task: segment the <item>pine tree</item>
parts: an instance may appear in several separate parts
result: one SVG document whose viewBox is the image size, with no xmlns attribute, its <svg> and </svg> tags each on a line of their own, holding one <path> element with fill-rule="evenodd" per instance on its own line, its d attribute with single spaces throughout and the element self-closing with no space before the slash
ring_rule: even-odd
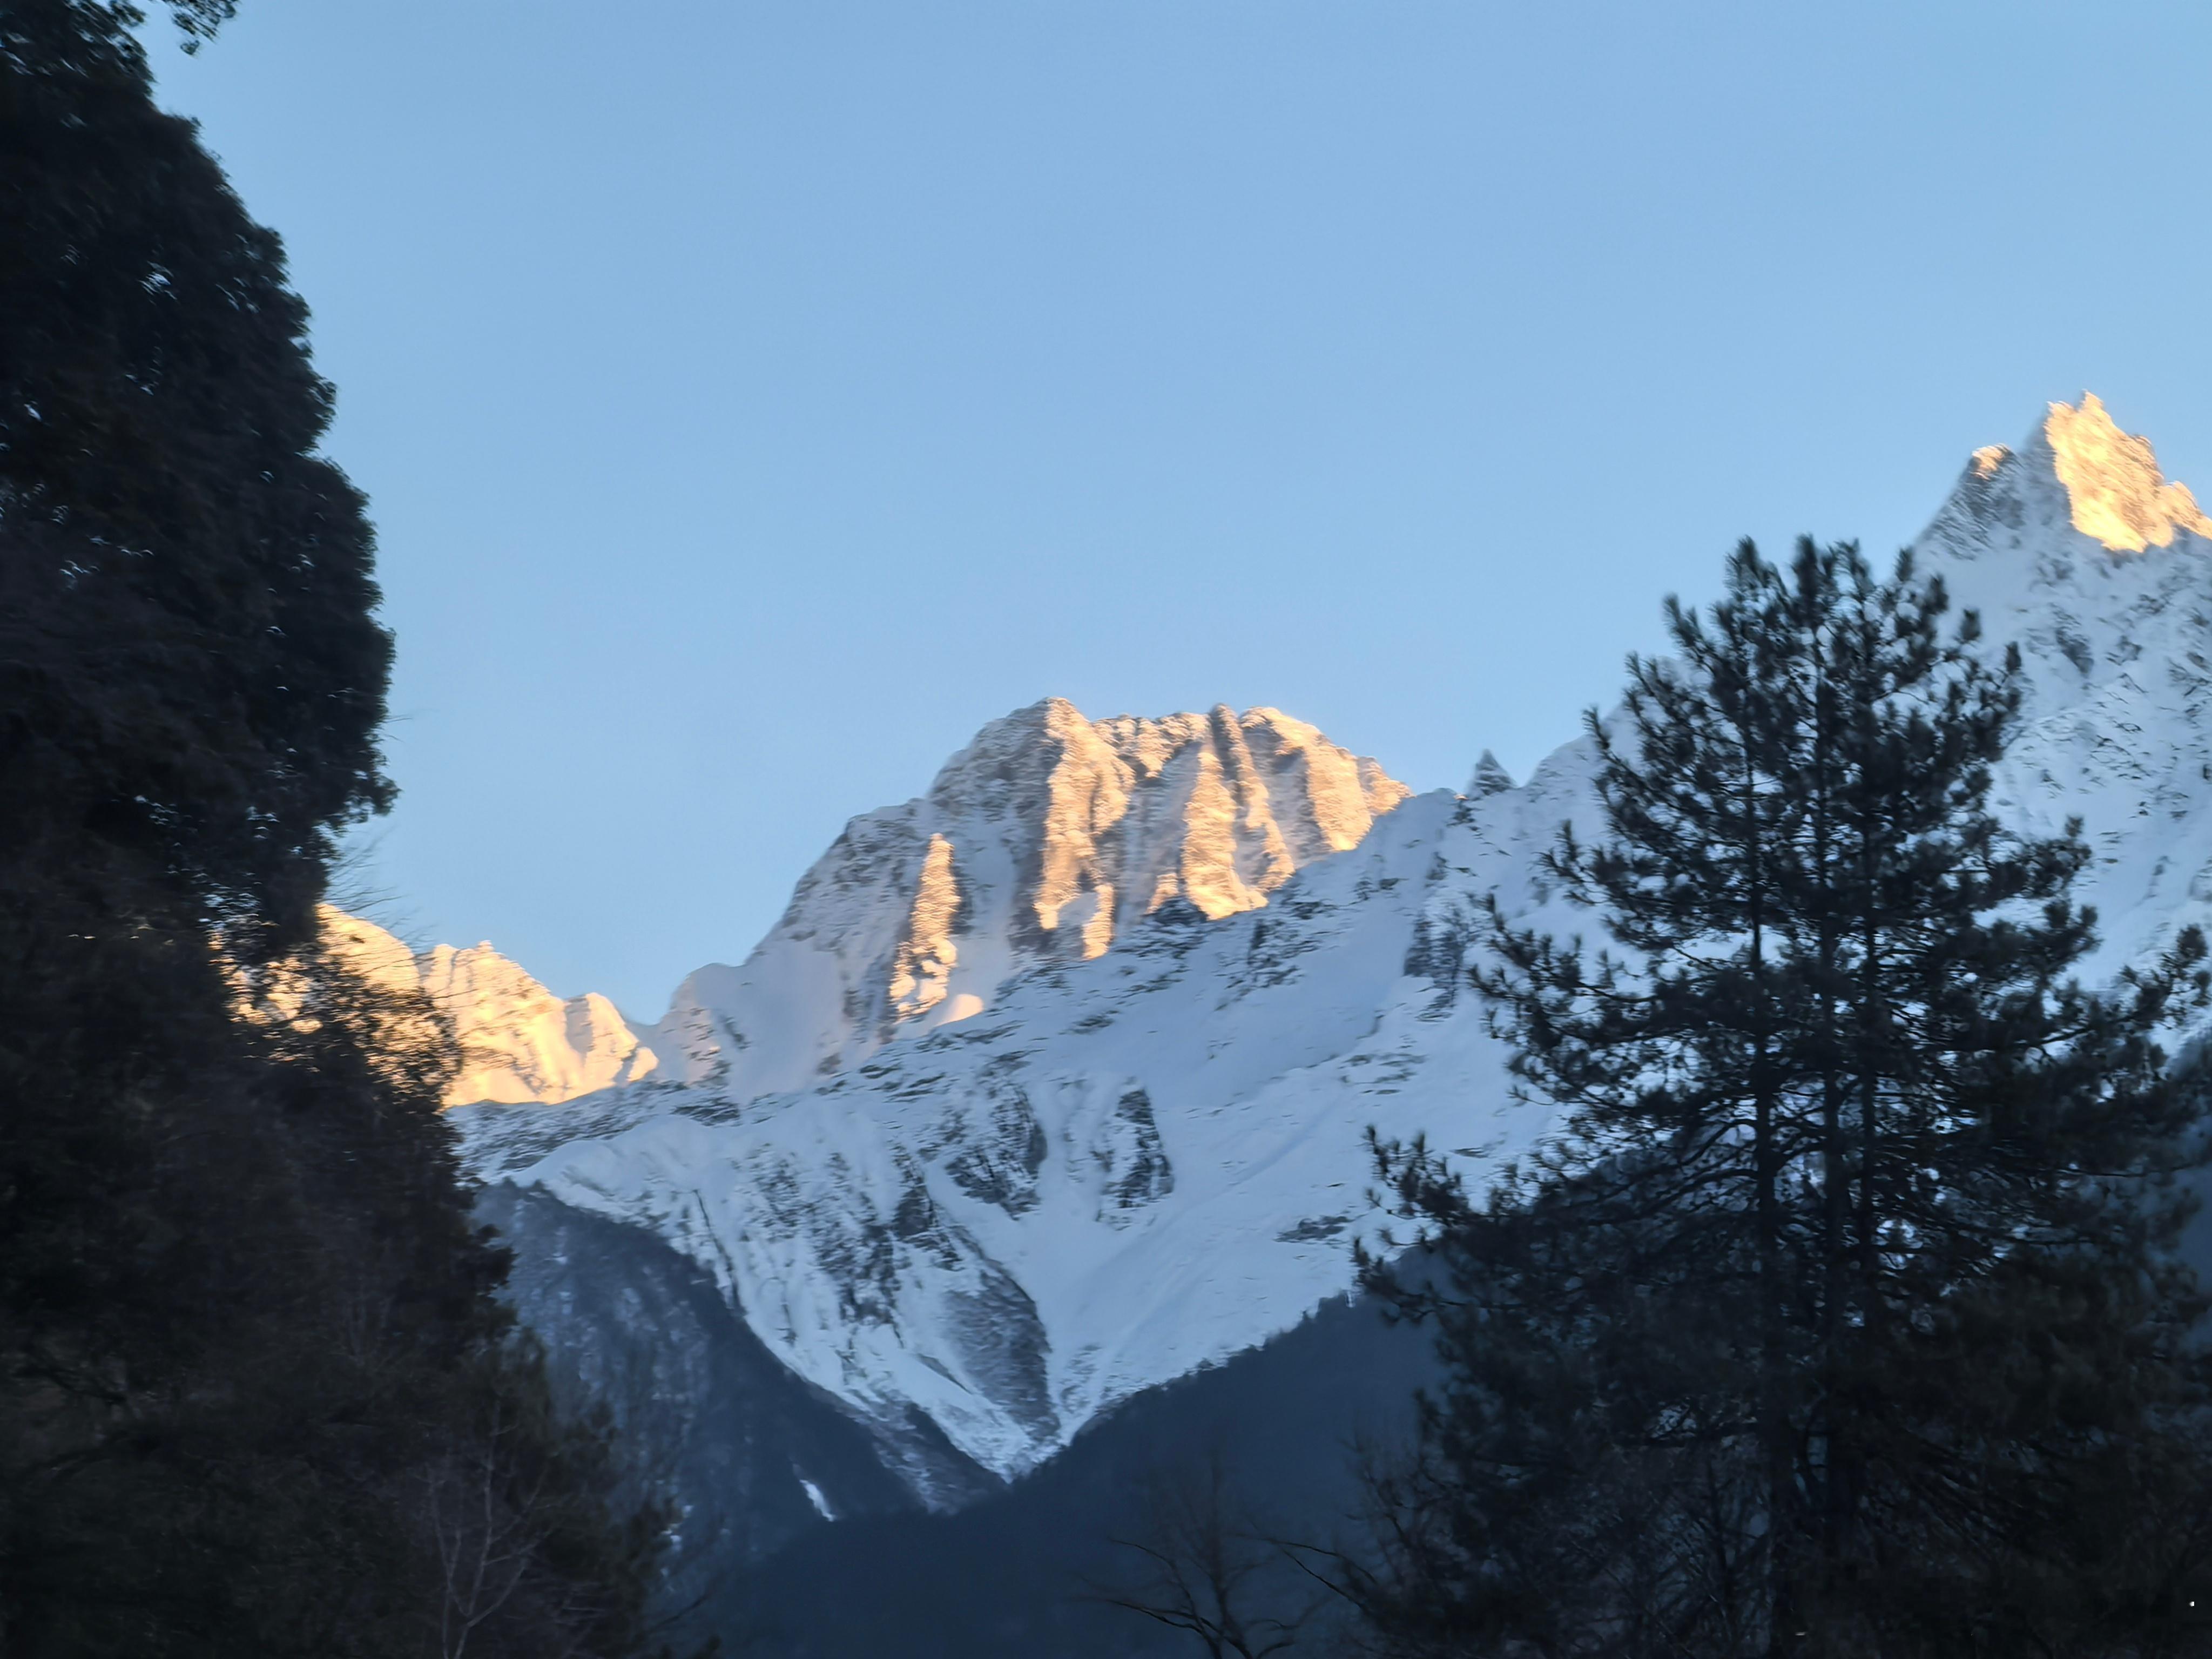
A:
<svg viewBox="0 0 2212 1659">
<path fill-rule="evenodd" d="M 2154 1040 L 2181 1003 L 2203 997 L 2202 940 L 2185 933 L 2160 963 L 2098 996 L 2069 977 L 2094 942 L 2094 916 L 2068 896 L 2087 854 L 2075 833 L 2039 841 L 2008 835 L 1988 811 L 1990 771 L 2018 715 L 2017 657 L 1988 665 L 1971 614 L 1947 638 L 1940 582 L 1875 579 L 1855 550 L 1803 544 L 1787 574 L 1742 547 L 1708 621 L 1669 605 L 1675 661 L 1634 661 L 1619 729 L 1590 717 L 1607 838 L 1588 848 L 1565 834 L 1547 867 L 1605 926 L 1602 951 L 1516 928 L 1492 905 L 1492 965 L 1478 972 L 1523 1090 L 1565 1109 L 1564 1134 L 1476 1205 L 1424 1147 L 1377 1149 L 1405 1212 L 1432 1224 L 1436 1255 L 1420 1274 L 1370 1263 L 1370 1280 L 1412 1314 L 1437 1316 L 1449 1384 L 1426 1408 L 1421 1454 L 1384 1489 L 1387 1550 L 1354 1590 L 1403 1651 L 1755 1655 L 1956 1653 L 1993 1640 L 2024 1651 L 2123 1652 L 2178 1636 L 2178 1586 L 2195 1580 L 2205 1372 L 2186 1338 L 2203 1305 L 2171 1252 L 2185 1210 L 2171 1183 L 2204 1104 Z"/>
</svg>

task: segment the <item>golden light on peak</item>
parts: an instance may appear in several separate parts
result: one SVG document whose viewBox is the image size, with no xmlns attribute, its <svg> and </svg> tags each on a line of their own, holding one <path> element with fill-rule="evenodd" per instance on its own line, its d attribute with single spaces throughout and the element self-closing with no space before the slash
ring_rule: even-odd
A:
<svg viewBox="0 0 2212 1659">
<path fill-rule="evenodd" d="M 2044 430 L 2053 453 L 2057 474 L 2069 493 L 2073 526 L 2114 551 L 2141 551 L 2148 546 L 2169 546 L 2178 530 L 2212 536 L 2212 526 L 2185 485 L 2164 480 L 2148 439 L 2120 431 L 2097 396 L 2085 392 L 2079 407 L 2060 403 L 2051 404 Z"/>
</svg>

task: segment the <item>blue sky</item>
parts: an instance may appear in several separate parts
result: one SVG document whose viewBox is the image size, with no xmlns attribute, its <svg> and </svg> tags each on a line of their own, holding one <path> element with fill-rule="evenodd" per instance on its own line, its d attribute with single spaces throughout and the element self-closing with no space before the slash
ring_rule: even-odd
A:
<svg viewBox="0 0 2212 1659">
<path fill-rule="evenodd" d="M 2024 437 L 2047 400 L 2094 388 L 2184 481 L 2211 486 L 2212 9 L 2193 4 L 1498 4 L 1389 0 L 249 0 L 197 59 L 157 46 L 165 101 L 198 118 L 251 208 L 284 234 L 341 410 L 329 447 L 372 495 L 399 661 L 388 753 L 404 799 L 368 838 L 359 884 L 416 941 L 492 939 L 564 994 L 599 988 L 648 1019 L 692 966 L 740 958 L 848 816 L 911 796 L 982 721 L 1052 693 L 1097 714 L 1274 703 L 1424 787 L 1458 784 L 1485 746 L 1522 776 L 1657 638 L 1661 596 L 1708 597 L 1735 538 L 1856 537 L 1884 553 L 1920 527 L 1974 446 Z"/>
</svg>

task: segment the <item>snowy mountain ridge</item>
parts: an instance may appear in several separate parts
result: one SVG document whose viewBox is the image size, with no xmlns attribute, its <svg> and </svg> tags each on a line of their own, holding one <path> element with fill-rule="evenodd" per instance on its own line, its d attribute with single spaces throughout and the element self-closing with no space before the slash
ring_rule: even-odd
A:
<svg viewBox="0 0 2212 1659">
<path fill-rule="evenodd" d="M 861 1060 L 896 1034 L 959 1022 L 985 1010 L 1007 978 L 1042 963 L 1095 958 L 1150 914 L 1177 904 L 1212 920 L 1259 907 L 1304 863 L 1352 847 L 1409 792 L 1370 759 L 1350 755 L 1310 726 L 1271 708 L 1089 721 L 1063 699 L 1048 699 L 993 722 L 942 769 L 927 796 L 856 817 L 799 883 L 783 917 L 739 968 L 712 963 L 685 979 L 657 1024 L 636 1027 L 597 993 L 562 1000 L 488 943 L 414 952 L 374 923 L 326 908 L 325 934 L 360 969 L 381 982 L 427 994 L 453 1022 L 465 1061 L 448 1103 L 556 1103 L 652 1075 L 713 1085 L 732 1098 L 799 1087 Z"/>
<path fill-rule="evenodd" d="M 658 1059 L 607 998 L 593 993 L 562 1000 L 487 942 L 461 950 L 441 945 L 418 954 L 374 923 L 326 906 L 321 911 L 324 944 L 347 966 L 374 985 L 426 995 L 453 1023 L 463 1066 L 446 1097 L 449 1106 L 484 1101 L 556 1104 L 636 1080 L 654 1071 Z"/>
<path fill-rule="evenodd" d="M 920 1493 L 933 1495 L 923 1431 L 1003 1476 L 1033 1468 L 1114 1401 L 1269 1339 L 1350 1285 L 1349 1237 L 1371 1224 L 1361 1135 L 1428 1133 L 1475 1174 L 1530 1146 L 1551 1127 L 1547 1111 L 1511 1100 L 1502 1054 L 1463 981 L 1483 897 L 1561 934 L 1589 929 L 1543 881 L 1537 860 L 1565 821 L 1594 833 L 1590 744 L 1567 744 L 1517 787 L 1485 755 L 1466 793 L 1414 796 L 1273 710 L 1096 724 L 1048 702 L 988 726 L 921 800 L 854 821 L 744 969 L 704 970 L 644 1042 L 659 1066 L 562 1104 L 475 1104 L 455 1112 L 471 1169 L 653 1232 L 698 1265 L 779 1359 L 872 1426 Z M 1994 792 L 2000 812 L 2044 834 L 2079 816 L 2096 855 L 2082 891 L 2104 918 L 2097 975 L 2155 951 L 2184 923 L 2212 920 L 2212 523 L 2094 398 L 2052 408 L 2021 448 L 1978 450 L 1914 550 L 1984 621 L 1989 649 L 2021 645 L 2026 714 Z"/>
</svg>

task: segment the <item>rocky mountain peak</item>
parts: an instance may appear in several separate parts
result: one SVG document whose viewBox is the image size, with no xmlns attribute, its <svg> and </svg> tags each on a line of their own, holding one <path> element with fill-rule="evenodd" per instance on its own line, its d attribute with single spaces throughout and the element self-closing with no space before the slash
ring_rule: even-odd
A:
<svg viewBox="0 0 2212 1659">
<path fill-rule="evenodd" d="M 2212 535 L 2212 526 L 2185 485 L 2164 479 L 2148 438 L 2121 432 L 2095 394 L 2085 392 L 2079 406 L 2051 404 L 2042 429 L 2057 476 L 2068 492 L 2072 526 L 2115 551 L 2141 551 L 2147 546 L 2168 546 L 2179 531 Z"/>
<path fill-rule="evenodd" d="M 1955 490 L 1928 533 L 1931 548 L 1969 558 L 1986 548 L 2033 540 L 2049 548 L 2048 532 L 2063 527 L 2093 540 L 2110 553 L 2133 553 L 2171 546 L 2179 535 L 2212 536 L 2212 524 L 2186 485 L 2165 478 L 2148 439 L 2121 430 L 2097 395 L 2084 392 L 2079 405 L 2056 402 L 2019 451 L 1994 444 L 1974 451 Z"/>
<path fill-rule="evenodd" d="M 652 1042 L 691 1081 L 713 1081 L 740 1096 L 793 1088 L 854 1062 L 902 1030 L 957 1024 L 991 1007 L 1006 981 L 1025 969 L 1097 959 L 1150 917 L 1182 911 L 1213 921 L 1259 908 L 1305 863 L 1354 847 L 1410 792 L 1374 761 L 1344 750 L 1312 726 L 1268 707 L 1091 720 L 1066 699 L 1048 698 L 990 722 L 943 767 L 922 798 L 857 817 L 799 884 L 783 918 L 742 968 L 709 967 L 688 979 Z"/>
<path fill-rule="evenodd" d="M 441 945 L 416 958 L 423 989 L 455 1024 L 465 1066 L 449 1094 L 453 1101 L 561 1102 L 643 1077 L 659 1064 L 611 1002 L 595 992 L 562 1000 L 485 941 L 464 950 Z"/>
<path fill-rule="evenodd" d="M 1477 761 L 1463 794 L 1471 799 L 1479 799 L 1511 790 L 1515 786 L 1512 778 L 1490 750 L 1485 749 Z"/>
</svg>

